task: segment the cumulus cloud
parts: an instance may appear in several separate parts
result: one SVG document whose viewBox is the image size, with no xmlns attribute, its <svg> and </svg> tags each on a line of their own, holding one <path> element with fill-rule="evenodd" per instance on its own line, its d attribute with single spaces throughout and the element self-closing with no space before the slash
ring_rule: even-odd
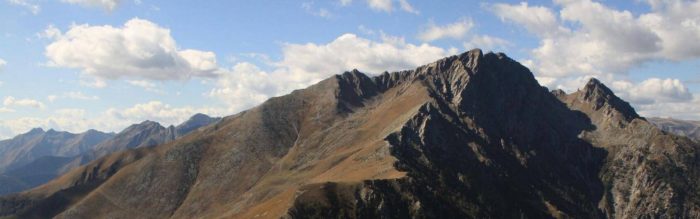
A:
<svg viewBox="0 0 700 219">
<path fill-rule="evenodd" d="M 2 70 L 7 63 L 4 59 L 0 58 L 0 70 Z"/>
<path fill-rule="evenodd" d="M 303 88 L 333 75 L 354 69 L 369 73 L 380 73 L 384 71 L 393 71 L 413 68 L 436 60 L 442 57 L 457 53 L 457 50 L 447 50 L 427 44 L 407 44 L 403 38 L 383 35 L 381 41 L 374 41 L 351 34 L 343 34 L 331 42 L 324 44 L 309 43 L 305 44 L 297 44 L 289 43 L 282 45 L 282 59 L 272 63 L 273 70 L 267 72 L 250 63 L 243 62 L 236 64 L 232 69 L 224 69 L 219 72 L 220 77 L 215 87 L 207 95 L 211 97 L 215 97 L 229 103 L 234 113 L 259 103 L 270 97 L 285 94 L 295 89 Z"/>
<path fill-rule="evenodd" d="M 46 47 L 45 55 L 49 60 L 49 66 L 74 68 L 81 69 L 83 75 L 89 76 L 96 86 L 104 85 L 104 80 L 123 78 L 137 78 L 155 80 L 182 80 L 194 77 L 215 77 L 214 72 L 217 68 L 216 57 L 213 52 L 188 49 L 181 50 L 170 34 L 170 30 L 146 20 L 135 18 L 126 22 L 123 27 L 103 26 L 93 26 L 86 24 L 72 26 L 68 31 L 62 33 L 47 29 L 53 37 L 53 42 Z"/>
<path fill-rule="evenodd" d="M 534 34 L 544 37 L 557 35 L 560 33 L 565 33 L 569 31 L 565 28 L 560 26 L 555 14 L 549 8 L 541 6 L 531 6 L 526 2 L 521 2 L 523 3 L 513 5 L 500 3 L 493 5 L 492 9 L 497 16 L 499 16 L 502 21 L 511 22 L 521 25 L 526 29 Z"/>
<path fill-rule="evenodd" d="M 42 102 L 32 99 L 27 99 L 29 98 L 23 99 L 18 99 L 12 96 L 6 96 L 2 104 L 6 107 L 29 107 L 41 109 L 45 108 L 45 106 Z"/>
<path fill-rule="evenodd" d="M 90 7 L 99 8 L 103 9 L 107 11 L 111 11 L 115 9 L 121 2 L 120 0 L 61 0 L 61 2 L 79 5 L 85 7 Z"/>
<path fill-rule="evenodd" d="M 560 77 L 564 76 L 583 75 L 625 74 L 632 67 L 651 60 L 682 60 L 700 57 L 700 24 L 700 2 L 676 1 L 649 1 L 652 11 L 635 16 L 629 11 L 613 9 L 600 3 L 588 0 L 577 1 L 557 0 L 554 2 L 561 8 L 558 12 L 559 17 L 549 8 L 541 6 L 531 6 L 525 3 L 515 5 L 503 4 L 496 4 L 492 7 L 495 14 L 503 20 L 524 26 L 527 30 L 540 38 L 540 46 L 532 51 L 534 69 L 540 76 Z"/>
<path fill-rule="evenodd" d="M 360 37 L 354 34 L 343 34 L 328 44 L 316 44 L 312 43 L 302 44 L 285 44 L 282 49 L 282 60 L 276 63 L 278 69 L 273 72 L 286 80 L 295 86 L 306 86 L 332 75 L 356 68 L 362 71 L 373 73 L 413 68 L 419 65 L 434 61 L 442 57 L 456 53 L 456 51 L 450 51 L 427 44 L 407 44 L 403 38 L 384 35 L 379 42 Z"/>
<path fill-rule="evenodd" d="M 428 42 L 440 39 L 447 38 L 460 39 L 466 36 L 466 35 L 474 26 L 474 22 L 470 19 L 463 18 L 454 23 L 442 26 L 438 26 L 431 21 L 423 30 L 419 32 L 417 38 L 425 42 Z"/>
<path fill-rule="evenodd" d="M 32 1 L 30 0 L 9 0 L 7 1 L 11 4 L 20 6 L 30 10 L 31 13 L 36 15 L 37 14 L 40 12 L 41 8 L 38 4 L 32 3 Z"/>
<path fill-rule="evenodd" d="M 617 91 L 618 95 L 638 105 L 643 105 L 660 103 L 686 102 L 693 99 L 693 95 L 689 91 L 678 79 L 669 79 L 650 78 L 637 84 L 634 84 L 628 81 L 616 81 L 612 83 L 612 87 Z"/>
<path fill-rule="evenodd" d="M 269 73 L 263 71 L 253 64 L 245 62 L 238 63 L 232 68 L 220 73 L 223 76 L 216 81 L 216 87 L 209 91 L 208 95 L 219 99 L 227 103 L 232 107 L 230 110 L 236 112 L 249 108 L 260 103 L 273 96 L 281 94 L 285 85 L 283 81 L 278 81 Z"/>
<path fill-rule="evenodd" d="M 696 120 L 700 120 L 700 96 L 695 95 L 692 100 L 684 102 L 671 102 L 651 104 L 639 105 L 635 107 L 639 114 L 648 117 L 669 117 L 681 119 Z"/>
</svg>

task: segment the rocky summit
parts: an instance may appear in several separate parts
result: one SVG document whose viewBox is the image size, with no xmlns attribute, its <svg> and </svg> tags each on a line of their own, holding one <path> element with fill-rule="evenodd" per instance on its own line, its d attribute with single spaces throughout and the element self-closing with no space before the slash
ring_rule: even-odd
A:
<svg viewBox="0 0 700 219">
<path fill-rule="evenodd" d="M 305 89 L 271 99 L 252 109 L 224 118 L 218 123 L 156 147 L 144 147 L 113 153 L 91 162 L 33 190 L 0 198 L 0 217 L 33 218 L 400 218 L 700 218 L 700 167 L 697 143 L 661 130 L 638 115 L 628 103 L 618 97 L 600 81 L 593 79 L 577 92 L 550 91 L 540 85 L 528 69 L 501 53 L 484 53 L 477 49 L 410 70 L 369 76 L 355 70 L 331 77 Z"/>
</svg>

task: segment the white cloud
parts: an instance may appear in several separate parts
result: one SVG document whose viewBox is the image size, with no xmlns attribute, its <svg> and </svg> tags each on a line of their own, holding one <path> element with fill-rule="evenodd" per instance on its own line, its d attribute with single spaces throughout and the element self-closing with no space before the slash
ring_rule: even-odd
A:
<svg viewBox="0 0 700 219">
<path fill-rule="evenodd" d="M 232 69 L 221 72 L 221 76 L 216 83 L 216 87 L 211 90 L 207 95 L 218 98 L 230 106 L 232 112 L 237 112 L 249 108 L 258 104 L 273 96 L 280 95 L 285 86 L 284 81 L 278 81 L 279 79 L 268 73 L 261 70 L 256 66 L 250 63 L 244 62 L 235 65 Z"/>
<path fill-rule="evenodd" d="M 62 35 L 61 31 L 53 25 L 48 25 L 46 29 L 41 32 L 36 34 L 38 38 L 52 39 L 56 39 L 61 37 Z"/>
<path fill-rule="evenodd" d="M 315 9 L 313 6 L 313 2 L 303 2 L 301 6 L 306 12 L 312 15 L 324 18 L 330 18 L 332 17 L 332 13 L 326 9 L 324 8 Z"/>
<path fill-rule="evenodd" d="M 480 48 L 484 50 L 490 50 L 503 49 L 503 48 L 511 45 L 511 43 L 504 39 L 496 37 L 485 35 L 477 35 L 472 37 L 469 41 L 463 43 L 464 49 L 469 50 L 475 48 Z"/>
<path fill-rule="evenodd" d="M 7 63 L 4 59 L 0 58 L 0 70 L 2 70 Z"/>
<path fill-rule="evenodd" d="M 10 108 L 4 107 L 0 107 L 0 113 L 10 113 L 15 112 L 15 110 Z"/>
<path fill-rule="evenodd" d="M 342 6 L 346 6 L 352 3 L 352 0 L 339 0 L 339 1 Z"/>
<path fill-rule="evenodd" d="M 366 35 L 370 35 L 370 36 L 375 34 L 377 33 L 373 30 L 363 25 L 359 25 L 358 28 L 358 29 L 362 34 Z"/>
<path fill-rule="evenodd" d="M 140 87 L 145 88 L 154 88 L 156 87 L 155 83 L 149 82 L 151 81 L 143 80 L 128 80 L 127 83 L 129 83 L 131 85 Z"/>
<path fill-rule="evenodd" d="M 417 45 L 408 43 L 402 38 L 389 36 L 382 34 L 382 41 L 374 41 L 359 37 L 354 34 L 344 34 L 326 44 L 297 44 L 287 43 L 282 47 L 283 54 L 282 59 L 273 63 L 274 69 L 269 73 L 252 64 L 244 62 L 236 64 L 232 69 L 224 69 L 218 72 L 220 76 L 215 88 L 206 95 L 218 98 L 230 104 L 233 113 L 260 103 L 270 97 L 285 94 L 295 89 L 303 88 L 333 75 L 354 69 L 369 73 L 380 73 L 384 71 L 392 71 L 410 69 L 436 60 L 443 57 L 457 53 L 456 49 L 448 50 L 426 44 Z"/>
<path fill-rule="evenodd" d="M 502 21 L 513 22 L 517 24 L 523 25 L 523 27 L 534 34 L 544 37 L 547 36 L 554 36 L 559 34 L 569 32 L 566 28 L 560 27 L 556 16 L 549 8 L 540 6 L 529 6 L 527 2 L 523 2 L 518 5 L 503 4 L 501 3 L 493 5 L 492 9 L 497 16 L 499 16 Z"/>
<path fill-rule="evenodd" d="M 627 100 L 638 105 L 643 105 L 661 103 L 686 102 L 692 100 L 693 96 L 685 86 L 677 79 L 666 78 L 668 79 L 651 78 L 641 82 L 638 84 L 634 84 L 628 81 L 616 81 L 611 84 L 611 87 L 621 96 Z"/>
<path fill-rule="evenodd" d="M 61 0 L 61 2 L 79 5 L 85 7 L 92 7 L 99 8 L 103 9 L 107 11 L 112 11 L 122 2 L 119 0 Z"/>
<path fill-rule="evenodd" d="M 700 57 L 700 24 L 700 2 L 674 1 L 650 1 L 652 8 L 651 12 L 635 15 L 628 11 L 612 9 L 600 3 L 587 0 L 578 1 L 558 0 L 554 2 L 561 7 L 558 18 L 550 8 L 539 6 L 529 6 L 526 2 L 518 5 L 498 4 L 493 5 L 493 10 L 502 20 L 522 25 L 541 39 L 540 46 L 532 51 L 534 62 L 533 68 L 539 75 L 555 77 L 578 75 L 626 74 L 630 68 L 651 60 L 686 60 Z M 570 25 L 573 29 L 566 28 Z"/>
<path fill-rule="evenodd" d="M 671 102 L 652 104 L 634 106 L 640 115 L 647 117 L 668 117 L 680 119 L 696 120 L 700 120 L 700 96 L 695 95 L 691 101 L 681 102 Z"/>
<path fill-rule="evenodd" d="M 31 13 L 36 15 L 37 14 L 40 12 L 41 8 L 38 4 L 33 3 L 32 4 L 30 0 L 9 0 L 7 1 L 11 4 L 16 5 L 27 8 Z"/>
<path fill-rule="evenodd" d="M 45 106 L 42 102 L 32 99 L 18 99 L 12 96 L 6 96 L 2 104 L 6 107 L 16 106 L 14 107 L 30 107 L 42 109 L 46 107 Z"/>
<path fill-rule="evenodd" d="M 282 78 L 296 87 L 308 85 L 334 74 L 338 74 L 355 68 L 365 72 L 378 73 L 385 71 L 408 69 L 437 60 L 442 57 L 456 53 L 456 51 L 448 51 L 444 49 L 426 44 L 417 45 L 408 43 L 402 38 L 382 35 L 382 41 L 378 42 L 359 37 L 354 34 L 345 34 L 326 44 L 316 44 L 312 43 L 302 44 L 285 44 L 282 49 L 283 53 L 282 60 L 276 63 L 280 77 L 274 77 L 277 79 Z"/>
<path fill-rule="evenodd" d="M 210 115 L 221 115 L 221 109 L 205 108 L 197 108 L 188 106 L 182 107 L 174 107 L 168 104 L 163 103 L 159 101 L 150 101 L 146 103 L 137 104 L 131 107 L 123 109 L 109 108 L 104 114 L 107 118 L 127 121 L 125 122 L 121 122 L 122 126 L 125 126 L 132 123 L 137 123 L 146 120 L 150 120 L 158 122 L 165 126 L 172 124 L 178 124 L 183 122 L 195 113 L 204 113 Z"/>
<path fill-rule="evenodd" d="M 428 42 L 440 39 L 447 38 L 459 39 L 464 38 L 469 31 L 474 27 L 474 22 L 470 19 L 462 18 L 456 22 L 442 26 L 438 26 L 431 21 L 424 29 L 420 31 L 417 37 L 424 42 Z"/>
<path fill-rule="evenodd" d="M 98 87 L 104 86 L 107 79 L 130 78 L 138 78 L 156 80 L 182 80 L 194 77 L 214 77 L 214 72 L 217 67 L 215 54 L 211 52 L 187 49 L 181 51 L 170 34 L 170 30 L 146 20 L 135 18 L 126 22 L 123 27 L 101 26 L 91 26 L 87 24 L 73 26 L 65 33 L 52 35 L 56 36 L 53 42 L 47 46 L 45 54 L 49 60 L 49 66 L 76 68 L 81 69 L 83 75 L 89 76 L 85 84 L 92 84 Z"/>
<path fill-rule="evenodd" d="M 376 10 L 381 11 L 390 12 L 394 9 L 393 8 L 392 0 L 367 0 L 367 3 L 370 8 Z"/>
<path fill-rule="evenodd" d="M 49 100 L 49 102 L 53 102 L 61 98 L 77 100 L 97 100 L 101 99 L 98 96 L 94 95 L 87 95 L 79 91 L 69 91 L 71 92 L 66 92 L 60 95 L 51 95 L 47 96 L 47 100 Z"/>
<path fill-rule="evenodd" d="M 126 82 L 131 85 L 133 86 L 140 87 L 146 90 L 147 91 L 156 93 L 161 94 L 165 94 L 166 92 L 158 88 L 158 87 L 155 83 L 145 80 L 127 80 Z"/>
<path fill-rule="evenodd" d="M 368 7 L 376 11 L 381 11 L 389 13 L 393 11 L 394 7 L 393 0 L 366 0 Z M 397 0 L 399 4 L 400 9 L 406 12 L 415 14 L 419 14 L 419 11 L 412 6 L 407 0 Z M 346 6 L 350 4 L 353 0 L 340 0 L 341 6 Z"/>
<path fill-rule="evenodd" d="M 405 11 L 410 13 L 419 14 L 419 11 L 414 8 L 407 0 L 399 0 L 399 2 L 401 9 Z"/>
</svg>

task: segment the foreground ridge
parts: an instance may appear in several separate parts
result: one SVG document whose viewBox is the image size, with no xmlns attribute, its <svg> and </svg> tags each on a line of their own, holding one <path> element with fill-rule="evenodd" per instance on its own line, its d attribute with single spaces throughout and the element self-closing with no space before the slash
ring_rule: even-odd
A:
<svg viewBox="0 0 700 219">
<path fill-rule="evenodd" d="M 141 148 L 115 153 L 94 161 L 34 190 L 0 199 L 0 216 L 75 218 L 111 217 L 150 218 L 200 218 L 221 217 L 244 218 L 517 218 L 629 218 L 652 217 L 700 218 L 698 145 L 688 139 L 663 132 L 638 115 L 633 108 L 598 80 L 593 79 L 581 90 L 570 94 L 541 87 L 527 68 L 501 53 L 485 53 L 476 49 L 410 70 L 369 76 L 355 70 L 331 77 L 305 89 L 271 99 L 253 109 L 230 116 L 193 134 L 153 148 Z"/>
</svg>

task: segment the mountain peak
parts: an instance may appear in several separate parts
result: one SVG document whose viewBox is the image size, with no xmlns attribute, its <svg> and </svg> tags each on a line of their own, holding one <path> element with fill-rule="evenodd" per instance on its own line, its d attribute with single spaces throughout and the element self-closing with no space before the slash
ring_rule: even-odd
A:
<svg viewBox="0 0 700 219">
<path fill-rule="evenodd" d="M 44 128 L 36 127 L 38 128 L 34 128 L 30 130 L 27 134 L 36 134 L 42 133 L 46 132 L 42 129 Z"/>
<path fill-rule="evenodd" d="M 630 121 L 635 118 L 639 118 L 640 117 L 635 111 L 629 103 L 616 96 L 613 91 L 596 78 L 591 78 L 586 84 L 583 89 L 578 92 L 579 94 L 578 99 L 584 102 L 590 103 L 593 110 L 599 110 L 604 108 L 608 108 L 613 109 L 619 113 L 626 121 Z"/>
<path fill-rule="evenodd" d="M 476 68 L 481 60 L 483 59 L 484 55 L 481 49 L 477 48 L 476 48 L 459 55 L 460 59 L 464 62 L 465 67 L 471 68 L 472 69 Z"/>
<path fill-rule="evenodd" d="M 191 120 L 195 120 L 210 119 L 211 117 L 205 114 L 201 113 L 197 113 L 195 114 L 188 119 Z"/>
</svg>

